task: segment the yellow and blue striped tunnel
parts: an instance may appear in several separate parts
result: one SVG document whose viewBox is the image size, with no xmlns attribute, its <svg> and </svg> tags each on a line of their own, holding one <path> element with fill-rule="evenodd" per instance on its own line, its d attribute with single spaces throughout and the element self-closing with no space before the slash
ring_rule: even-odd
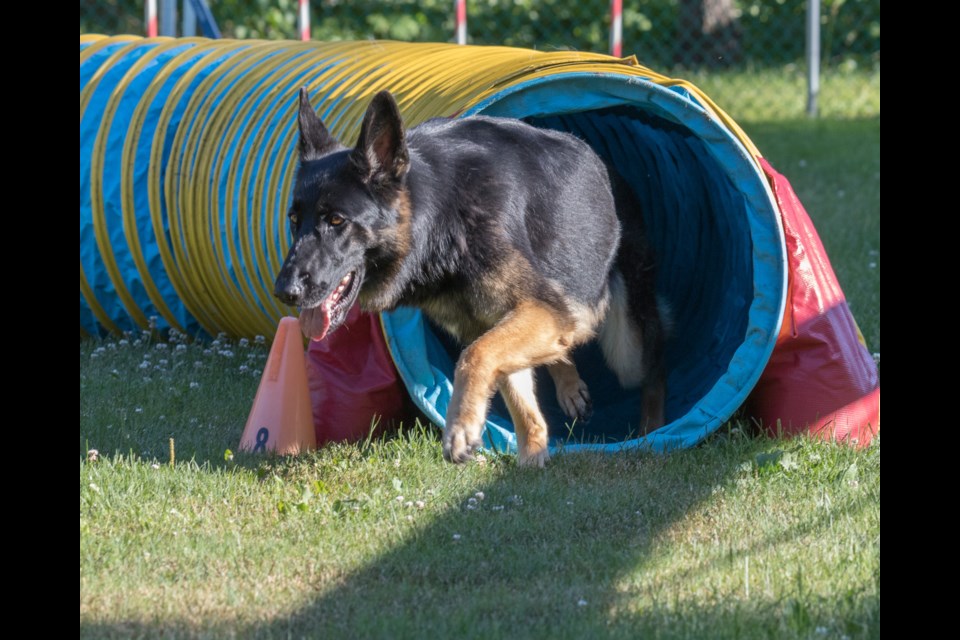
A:
<svg viewBox="0 0 960 640">
<path fill-rule="evenodd" d="M 305 85 L 324 122 L 345 144 L 353 143 L 369 98 L 384 88 L 394 93 L 408 127 L 433 117 L 462 117 L 477 114 L 518 118 L 540 127 L 564 130 L 584 138 L 627 179 L 642 202 L 648 230 L 658 258 L 658 290 L 672 305 L 676 329 L 667 351 L 668 389 L 666 447 L 711 433 L 738 408 L 764 368 L 777 337 L 787 290 L 784 245 L 777 206 L 757 161 L 757 151 L 736 124 L 694 86 L 662 76 L 630 60 L 577 52 L 540 52 L 508 48 L 386 42 L 316 43 L 80 36 L 80 315 L 81 335 L 144 328 L 154 315 L 161 329 L 171 326 L 193 334 L 271 335 L 280 316 L 292 312 L 272 297 L 273 282 L 289 243 L 285 216 L 297 161 L 297 90 Z M 414 311 L 402 309 L 382 316 L 388 344 L 410 393 L 430 418 L 443 425 L 455 350 Z M 626 397 L 589 347 L 576 359 L 592 389 L 602 430 L 581 432 L 583 438 L 622 440 L 630 437 L 627 416 L 638 416 L 636 393 Z M 512 441 L 507 412 L 494 406 L 490 426 Z M 549 421 L 564 424 L 558 408 L 544 407 Z"/>
</svg>

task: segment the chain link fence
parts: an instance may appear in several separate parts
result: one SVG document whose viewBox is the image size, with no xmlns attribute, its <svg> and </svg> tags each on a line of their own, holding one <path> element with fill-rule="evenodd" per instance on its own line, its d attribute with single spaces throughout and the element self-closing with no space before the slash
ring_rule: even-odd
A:
<svg viewBox="0 0 960 640">
<path fill-rule="evenodd" d="M 806 104 L 805 0 L 623 0 L 623 55 L 634 54 L 644 64 L 661 73 L 690 79 L 737 120 L 745 122 L 803 117 Z M 824 117 L 876 117 L 880 111 L 880 0 L 821 0 L 821 65 L 820 114 Z M 570 49 L 608 53 L 610 45 L 610 0 L 467 0 L 467 43 L 516 46 L 544 50 Z M 390 39 L 398 40 L 454 42 L 456 30 L 454 0 L 313 0 L 310 9 L 312 39 L 323 40 Z M 210 0 L 211 9 L 225 37 L 297 39 L 298 0 Z M 80 33 L 144 33 L 144 0 L 88 0 L 80 2 Z"/>
</svg>

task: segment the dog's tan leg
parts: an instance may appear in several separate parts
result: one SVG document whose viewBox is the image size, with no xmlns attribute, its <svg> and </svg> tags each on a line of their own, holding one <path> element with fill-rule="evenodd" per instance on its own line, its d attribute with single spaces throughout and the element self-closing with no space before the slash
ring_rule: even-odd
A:
<svg viewBox="0 0 960 640">
<path fill-rule="evenodd" d="M 547 447 L 548 441 L 548 431 L 546 423 L 536 400 L 533 369 L 524 369 L 505 376 L 500 379 L 499 387 L 511 416 L 517 437 L 518 449 L 518 464 L 543 467 L 549 456 Z"/>
<path fill-rule="evenodd" d="M 584 422 L 588 421 L 592 413 L 592 402 L 587 385 L 580 377 L 574 364 L 566 361 L 560 361 L 547 366 L 548 371 L 553 379 L 556 389 L 558 402 L 565 413 L 570 419 Z"/>
<path fill-rule="evenodd" d="M 496 386 L 504 377 L 521 370 L 551 363 L 563 358 L 571 346 L 576 335 L 574 322 L 566 318 L 559 312 L 541 303 L 529 301 L 522 303 L 463 351 L 456 367 L 453 393 L 447 414 L 447 422 L 443 440 L 444 459 L 457 463 L 465 462 L 471 458 L 475 449 L 481 445 L 481 436 L 490 398 Z M 546 438 L 526 433 L 524 448 L 521 452 L 521 462 L 537 463 L 546 453 Z"/>
</svg>

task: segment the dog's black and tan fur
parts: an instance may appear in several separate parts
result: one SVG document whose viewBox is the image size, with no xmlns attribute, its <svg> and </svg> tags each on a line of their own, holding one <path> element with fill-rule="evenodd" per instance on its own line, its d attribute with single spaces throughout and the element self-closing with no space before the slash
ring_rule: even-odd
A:
<svg viewBox="0 0 960 640">
<path fill-rule="evenodd" d="M 590 397 L 569 356 L 572 349 L 598 335 L 607 361 L 625 387 L 643 383 L 643 432 L 660 427 L 664 420 L 663 328 L 654 291 L 654 272 L 636 200 L 587 144 L 569 134 L 539 129 L 515 120 L 482 117 L 430 121 L 405 132 L 395 100 L 386 92 L 377 93 L 366 112 L 356 148 L 345 148 L 331 136 L 300 90 L 300 163 L 290 214 L 294 242 L 277 279 L 275 293 L 284 303 L 300 306 L 304 332 L 317 339 L 341 324 L 356 299 L 366 311 L 388 310 L 401 305 L 417 307 L 466 346 L 457 364 L 443 441 L 444 458 L 459 464 L 468 460 L 479 445 L 490 398 L 498 388 L 510 412 L 517 435 L 520 464 L 542 465 L 547 459 L 548 430 L 534 395 L 533 368 L 546 364 L 556 383 L 559 403 L 572 418 L 585 418 L 590 410 Z"/>
</svg>

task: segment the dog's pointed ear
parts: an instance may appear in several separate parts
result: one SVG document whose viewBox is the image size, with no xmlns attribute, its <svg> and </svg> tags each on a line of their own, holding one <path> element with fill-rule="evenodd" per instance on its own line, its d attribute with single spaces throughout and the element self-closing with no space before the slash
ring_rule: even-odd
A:
<svg viewBox="0 0 960 640">
<path fill-rule="evenodd" d="M 351 157 L 366 181 L 375 185 L 382 186 L 399 181 L 408 170 L 409 160 L 402 121 L 398 107 L 392 95 L 387 91 L 380 91 L 373 99 L 368 107 L 362 123 L 360 136 Z"/>
<path fill-rule="evenodd" d="M 309 96 L 306 87 L 302 87 L 299 93 L 299 111 L 298 120 L 300 136 L 299 146 L 300 152 L 300 160 L 304 161 L 318 158 L 323 155 L 337 145 L 336 139 L 331 135 L 310 104 Z"/>
</svg>

